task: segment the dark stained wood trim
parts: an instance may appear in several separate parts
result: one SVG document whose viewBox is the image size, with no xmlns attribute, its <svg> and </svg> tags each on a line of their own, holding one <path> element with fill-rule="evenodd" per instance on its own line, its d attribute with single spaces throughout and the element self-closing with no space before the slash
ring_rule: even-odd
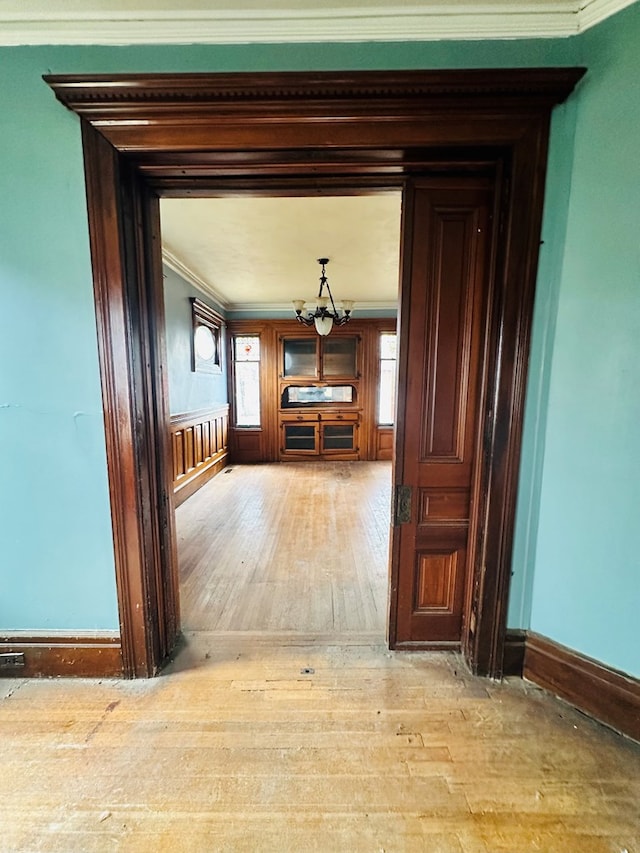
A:
<svg viewBox="0 0 640 853">
<path fill-rule="evenodd" d="M 98 336 L 98 352 L 100 361 L 115 558 L 115 563 L 124 673 L 132 676 L 140 670 L 135 661 L 145 661 L 147 653 L 143 627 L 136 623 L 135 612 L 142 610 L 143 594 L 141 539 L 136 512 L 136 454 L 134 444 L 134 430 L 130 383 L 121 381 L 122 374 L 129 376 L 127 328 L 124 275 L 121 259 L 123 254 L 117 194 L 120 183 L 118 152 L 111 146 L 87 123 L 83 121 L 82 128 L 88 203 L 88 212 Z"/>
<path fill-rule="evenodd" d="M 619 732 L 640 742 L 640 680 L 625 674 L 535 633 L 527 632 L 523 677 L 546 689 Z"/>
<path fill-rule="evenodd" d="M 411 175 L 433 173 L 459 163 L 463 172 L 476 166 L 502 173 L 497 219 L 500 244 L 494 262 L 496 299 L 489 313 L 485 359 L 482 467 L 474 532 L 473 573 L 463 648 L 474 672 L 496 676 L 501 674 L 528 347 L 538 250 L 549 115 L 552 106 L 568 97 L 584 68 L 447 71 L 177 75 L 51 76 L 45 78 L 61 101 L 83 117 L 88 200 L 98 319 L 123 651 L 127 675 L 150 675 L 157 670 L 177 633 L 177 571 L 172 563 L 175 546 L 167 498 L 168 422 L 163 408 L 162 323 L 155 279 L 160 262 L 158 213 L 153 193 L 197 193 L 201 181 L 214 180 L 218 193 L 255 188 L 261 192 L 320 190 L 323 185 L 403 187 Z M 397 424 L 397 448 L 401 447 L 403 424 Z M 390 623 L 390 641 L 393 646 L 395 627 Z M 391 577 L 391 602 L 397 594 Z"/>
<path fill-rule="evenodd" d="M 168 74 L 124 74 L 48 75 L 44 78 L 62 102 L 75 112 L 92 120 L 148 118 L 150 105 L 160 114 L 176 104 L 195 113 L 208 113 L 212 104 L 235 110 L 238 104 L 260 102 L 266 114 L 272 114 L 274 103 L 280 112 L 289 103 L 303 100 L 310 104 L 321 103 L 323 111 L 330 101 L 355 102 L 361 114 L 369 114 L 369 101 L 383 102 L 391 112 L 397 112 L 397 102 L 410 103 L 423 107 L 425 103 L 463 101 L 468 105 L 494 106 L 497 99 L 502 105 L 509 97 L 521 109 L 525 97 L 533 110 L 552 106 L 570 93 L 581 74 L 574 68 L 550 67 L 544 68 L 411 70 L 405 71 L 323 72 L 267 72 Z"/>
<path fill-rule="evenodd" d="M 191 411 L 176 413 L 170 415 L 170 423 L 172 428 L 184 426 L 191 424 L 195 422 L 200 422 L 208 416 L 215 417 L 223 416 L 228 416 L 229 410 L 229 404 L 226 403 L 212 408 L 204 408 Z"/>
<path fill-rule="evenodd" d="M 13 636 L 0 636 L 0 653 L 18 652 L 24 655 L 24 665 L 0 670 L 0 676 L 14 678 L 71 676 L 80 677 L 120 677 L 124 674 L 120 636 L 104 634 L 32 636 L 17 634 Z"/>
<path fill-rule="evenodd" d="M 122 650 L 124 674 L 129 677 L 147 677 L 155 673 L 170 650 L 177 634 L 178 591 L 175 573 L 175 540 L 170 499 L 170 453 L 166 377 L 164 373 L 164 322 L 158 209 L 150 213 L 146 208 L 151 200 L 127 163 L 88 123 L 82 122 L 89 221 L 100 360 Z M 150 223 L 155 212 L 156 227 Z"/>
<path fill-rule="evenodd" d="M 172 440 L 173 502 L 175 507 L 179 506 L 228 464 L 228 433 L 229 405 L 225 404 L 214 409 L 205 409 L 172 415 L 170 419 Z M 190 430 L 193 438 L 185 447 L 185 431 Z M 198 439 L 193 434 L 199 427 L 202 432 Z M 177 442 L 177 433 L 182 433 L 181 439 Z"/>
<path fill-rule="evenodd" d="M 498 282 L 489 311 L 487 342 L 493 342 L 485 357 L 486 383 L 483 446 L 478 454 L 482 469 L 478 481 L 481 485 L 476 497 L 479 509 L 473 536 L 476 571 L 470 597 L 470 630 L 462 644 L 476 674 L 490 673 L 497 678 L 501 676 L 510 577 L 528 358 L 545 185 L 549 117 L 547 113 L 512 145 L 508 161 L 500 164 L 499 198 L 494 215 L 498 228 L 494 268 Z M 525 211 L 520 200 L 529 200 Z"/>
<path fill-rule="evenodd" d="M 505 634 L 504 653 L 502 672 L 503 676 L 515 676 L 522 677 L 524 663 L 526 636 L 526 631 L 517 629 L 507 629 Z"/>
<path fill-rule="evenodd" d="M 229 455 L 226 450 L 225 452 L 198 471 L 196 476 L 186 482 L 178 489 L 174 493 L 174 506 L 178 507 L 208 482 L 229 465 Z"/>
</svg>

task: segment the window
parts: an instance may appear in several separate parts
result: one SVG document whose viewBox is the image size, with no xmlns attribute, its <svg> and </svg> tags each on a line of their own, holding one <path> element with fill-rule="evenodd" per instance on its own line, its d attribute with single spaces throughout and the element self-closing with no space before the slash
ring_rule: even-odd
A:
<svg viewBox="0 0 640 853">
<path fill-rule="evenodd" d="M 210 373 L 222 373 L 221 352 L 221 330 L 223 323 L 222 317 L 205 303 L 196 298 L 191 298 L 193 338 L 192 345 L 192 370 Z"/>
<path fill-rule="evenodd" d="M 256 336 L 234 336 L 232 348 L 233 358 L 234 395 L 235 407 L 235 427 L 259 427 L 261 423 L 260 406 L 260 338 Z"/>
<path fill-rule="evenodd" d="M 379 340 L 379 380 L 378 403 L 378 425 L 394 425 L 396 394 L 396 368 L 397 346 L 397 335 L 393 332 L 381 332 Z"/>
<path fill-rule="evenodd" d="M 233 372 L 235 411 L 235 426 L 240 427 L 260 427 L 260 338 L 256 335 L 233 335 Z"/>
</svg>

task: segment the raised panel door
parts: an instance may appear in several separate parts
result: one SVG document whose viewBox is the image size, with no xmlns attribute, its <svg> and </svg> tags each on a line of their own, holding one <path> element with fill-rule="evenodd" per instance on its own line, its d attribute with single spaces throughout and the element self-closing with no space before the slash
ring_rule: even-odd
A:
<svg viewBox="0 0 640 853">
<path fill-rule="evenodd" d="M 408 266 L 403 277 L 402 312 L 407 311 L 406 338 L 407 356 L 403 361 L 404 409 L 400 414 L 404 427 L 404 439 L 396 468 L 396 482 L 402 486 L 406 507 L 393 532 L 394 573 L 397 578 L 396 612 L 390 615 L 396 645 L 416 643 L 456 647 L 461 643 L 468 564 L 468 546 L 479 424 L 479 395 L 489 236 L 491 191 L 485 179 L 468 179 L 417 181 L 406 195 L 404 261 Z"/>
</svg>

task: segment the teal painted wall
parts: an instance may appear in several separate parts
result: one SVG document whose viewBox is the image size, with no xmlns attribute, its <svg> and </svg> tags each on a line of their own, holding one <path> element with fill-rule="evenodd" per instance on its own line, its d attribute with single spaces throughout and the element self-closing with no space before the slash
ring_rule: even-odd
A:
<svg viewBox="0 0 640 853">
<path fill-rule="evenodd" d="M 640 5 L 636 4 L 584 35 L 581 47 L 590 70 L 577 96 L 577 119 L 570 199 L 551 369 L 534 577 L 532 585 L 531 629 L 635 676 L 640 676 L 640 646 L 637 629 L 640 606 L 640 114 Z"/>
<path fill-rule="evenodd" d="M 1 630 L 118 629 L 102 411 L 80 141 L 78 123 L 70 114 L 52 108 L 50 93 L 39 78 L 45 68 L 25 61 L 25 55 L 2 50 L 0 61 L 1 168 L 0 173 L 0 543 L 0 626 Z"/>
<path fill-rule="evenodd" d="M 224 311 L 216 302 L 200 292 L 172 270 L 163 266 L 166 339 L 170 410 L 171 414 L 185 413 L 228 403 L 226 372 L 226 356 L 225 331 L 222 332 L 223 360 L 221 374 L 211 374 L 192 371 L 192 312 L 191 297 L 196 297 L 224 316 Z"/>
<path fill-rule="evenodd" d="M 0 310 L 3 356 L 0 373 L 3 470 L 0 492 L 5 549 L 0 607 L 0 628 L 113 628 L 117 623 L 109 515 L 78 120 L 59 105 L 40 77 L 46 73 L 141 71 L 194 71 L 486 67 L 580 64 L 583 52 L 580 39 L 554 40 L 326 45 L 95 47 L 49 47 L 1 49 L 0 102 L 3 118 L 0 223 Z M 555 312 L 559 301 L 568 192 L 571 180 L 574 107 L 571 102 L 554 116 L 539 298 L 536 307 L 516 545 L 510 625 L 529 626 L 538 529 L 538 495 L 542 478 L 550 359 L 555 341 Z M 20 327 L 29 321 L 47 343 L 46 362 L 23 346 Z M 21 453 L 31 434 L 44 436 L 40 459 Z M 49 419 L 42 431 L 41 412 Z"/>
</svg>

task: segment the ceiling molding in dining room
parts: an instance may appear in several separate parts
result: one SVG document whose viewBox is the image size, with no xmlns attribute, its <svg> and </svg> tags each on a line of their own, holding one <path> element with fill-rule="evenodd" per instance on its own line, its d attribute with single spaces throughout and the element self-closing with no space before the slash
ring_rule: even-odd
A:
<svg viewBox="0 0 640 853">
<path fill-rule="evenodd" d="M 412 41 L 498 39 L 570 37 L 588 29 L 637 0 L 440 0 L 410 3 L 403 0 L 338 0 L 324 6 L 303 0 L 273 0 L 268 5 L 251 0 L 189 0 L 179 7 L 171 0 L 31 0 L 0 0 L 0 45 L 77 44 L 123 45 L 128 44 L 209 44 Z"/>
<path fill-rule="evenodd" d="M 216 301 L 219 306 L 226 310 L 232 307 L 226 298 L 221 295 L 212 285 L 196 273 L 165 246 L 162 246 L 162 260 L 165 265 L 202 293 Z"/>
</svg>

